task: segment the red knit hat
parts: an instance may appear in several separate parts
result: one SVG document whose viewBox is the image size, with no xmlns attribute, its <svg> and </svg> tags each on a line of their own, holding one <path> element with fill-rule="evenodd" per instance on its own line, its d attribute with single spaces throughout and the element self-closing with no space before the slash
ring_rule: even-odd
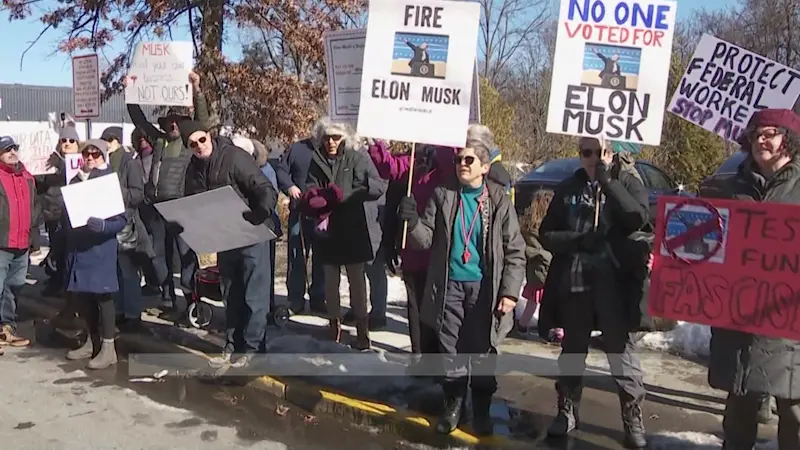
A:
<svg viewBox="0 0 800 450">
<path fill-rule="evenodd" d="M 748 128 L 753 129 L 760 127 L 766 127 L 770 126 L 788 129 L 795 133 L 800 134 L 800 116 L 788 109 L 763 109 L 756 112 L 751 118 L 748 124 Z"/>
</svg>

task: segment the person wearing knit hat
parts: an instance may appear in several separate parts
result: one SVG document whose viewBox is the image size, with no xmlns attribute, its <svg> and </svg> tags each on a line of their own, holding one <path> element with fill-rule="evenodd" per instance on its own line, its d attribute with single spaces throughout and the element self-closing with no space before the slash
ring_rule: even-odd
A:
<svg viewBox="0 0 800 450">
<path fill-rule="evenodd" d="M 79 144 L 80 138 L 74 125 L 67 125 L 60 130 L 59 137 L 59 146 L 58 148 L 61 154 L 74 154 L 79 152 Z"/>
<path fill-rule="evenodd" d="M 221 355 L 210 360 L 209 364 L 216 368 L 230 365 L 234 367 L 245 367 L 254 354 L 264 348 L 270 307 L 269 298 L 263 294 L 269 292 L 271 267 L 270 248 L 269 241 L 262 241 L 249 246 L 222 251 L 217 254 L 220 278 L 226 309 L 226 342 Z M 234 145 L 230 139 L 224 137 L 213 138 L 202 123 L 184 120 L 180 125 L 181 136 L 185 146 L 192 150 L 193 156 L 186 172 L 185 195 L 189 196 L 229 186 L 233 189 L 248 206 L 241 219 L 253 226 L 265 225 L 274 232 L 273 214 L 277 205 L 277 194 L 271 183 L 256 165 L 252 156 Z M 180 231 L 180 224 L 174 224 L 175 229 Z"/>
<path fill-rule="evenodd" d="M 84 226 L 73 227 L 66 210 L 62 214 L 61 222 L 66 232 L 66 289 L 78 309 L 78 313 L 88 328 L 88 337 L 85 343 L 77 349 L 69 351 L 66 356 L 69 360 L 89 360 L 88 369 L 102 369 L 118 363 L 115 345 L 115 308 L 112 295 L 119 290 L 117 271 L 118 246 L 117 235 L 124 228 L 127 221 L 124 213 L 107 218 L 90 217 Z M 82 169 L 68 184 L 79 183 L 105 176 L 116 177 L 108 162 L 108 143 L 99 139 L 86 141 L 81 150 L 84 163 Z"/>
<path fill-rule="evenodd" d="M 780 428 L 793 431 L 778 434 L 779 449 L 800 449 L 800 418 L 799 409 L 800 395 L 796 374 L 800 372 L 800 341 L 774 338 L 733 330 L 712 327 L 711 332 L 708 378 L 710 386 L 728 392 L 723 422 L 724 448 L 747 449 L 753 448 L 757 439 L 759 410 L 775 396 Z M 762 109 L 754 114 L 740 137 L 741 151 L 747 155 L 735 175 L 729 178 L 718 194 L 722 198 L 799 205 L 800 198 L 800 117 L 789 109 Z M 781 279 L 787 282 L 797 276 L 787 274 Z"/>
</svg>

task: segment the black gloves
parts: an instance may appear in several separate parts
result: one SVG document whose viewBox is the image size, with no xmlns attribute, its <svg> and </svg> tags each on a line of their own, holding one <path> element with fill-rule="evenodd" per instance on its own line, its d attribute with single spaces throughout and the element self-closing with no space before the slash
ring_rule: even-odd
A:
<svg viewBox="0 0 800 450">
<path fill-rule="evenodd" d="M 242 217 L 248 222 L 253 225 L 258 225 L 262 224 L 266 221 L 269 216 L 265 212 L 256 210 L 258 211 L 246 211 L 242 213 Z"/>
<path fill-rule="evenodd" d="M 610 170 L 602 160 L 598 162 L 595 171 L 595 178 L 601 185 L 605 186 L 609 183 L 611 179 L 611 175 Z"/>
<path fill-rule="evenodd" d="M 397 252 L 394 248 L 394 246 L 390 249 L 388 247 L 384 249 L 385 261 L 386 266 L 392 274 L 397 275 L 397 269 L 400 265 L 399 256 Z"/>
<path fill-rule="evenodd" d="M 166 229 L 168 233 L 172 236 L 176 236 L 180 234 L 184 231 L 184 229 L 179 223 L 175 222 L 167 222 L 166 225 Z"/>
<path fill-rule="evenodd" d="M 408 221 L 408 231 L 414 228 L 418 222 L 419 218 L 417 211 L 417 205 L 415 200 L 412 196 L 408 196 L 401 199 L 399 203 L 398 214 L 399 218 L 403 221 Z"/>
</svg>

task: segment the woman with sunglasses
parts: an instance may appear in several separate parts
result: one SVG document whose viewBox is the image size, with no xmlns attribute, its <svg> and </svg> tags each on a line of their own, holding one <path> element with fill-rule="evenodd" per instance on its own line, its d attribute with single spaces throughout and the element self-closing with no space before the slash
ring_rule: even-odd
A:
<svg viewBox="0 0 800 450">
<path fill-rule="evenodd" d="M 624 268 L 635 267 L 639 262 L 644 270 L 646 257 L 639 261 L 638 254 L 629 252 L 628 237 L 648 223 L 649 212 L 647 191 L 641 181 L 626 171 L 611 175 L 612 152 L 610 142 L 591 138 L 580 138 L 579 143 L 581 168 L 555 188 L 554 197 L 540 226 L 539 238 L 542 246 L 553 255 L 543 291 L 538 329 L 544 339 L 551 328 L 564 327 L 562 350 L 558 360 L 560 374 L 557 381 L 558 414 L 546 432 L 552 437 L 564 437 L 580 426 L 579 411 L 583 384 L 582 379 L 592 331 L 599 325 L 612 376 L 616 382 L 621 408 L 625 445 L 631 448 L 642 448 L 647 445 L 641 405 L 645 396 L 641 364 L 635 352 L 632 332 L 637 324 L 630 323 L 630 305 L 623 294 L 634 280 Z"/>
<path fill-rule="evenodd" d="M 495 147 L 493 135 L 487 127 L 473 124 L 468 129 L 465 148 L 459 150 L 455 158 L 457 179 L 436 188 L 420 218 L 414 197 L 406 197 L 400 202 L 399 217 L 408 222 L 408 243 L 413 248 L 430 249 L 429 271 L 422 301 L 422 320 L 436 332 L 441 352 L 446 354 L 443 387 L 445 394 L 443 410 L 436 424 L 437 433 L 450 434 L 458 424 L 468 387 L 472 390 L 473 430 L 481 436 L 494 433 L 489 409 L 497 386 L 495 370 L 497 348 L 514 325 L 513 311 L 525 277 L 525 242 L 520 231 L 515 210 L 504 186 L 486 181 L 491 165 L 490 151 Z"/>
<path fill-rule="evenodd" d="M 759 409 L 770 405 L 770 397 L 774 397 L 779 418 L 777 437 L 779 450 L 800 449 L 800 341 L 772 338 L 721 328 L 712 328 L 711 333 L 708 378 L 711 387 L 728 392 L 723 423 L 724 442 L 723 448 L 733 450 L 752 449 L 758 437 Z M 740 150 L 747 155 L 735 174 L 720 191 L 722 198 L 796 205 L 800 202 L 800 116 L 788 109 L 766 109 L 755 112 L 739 140 Z M 796 275 L 787 275 L 788 279 L 796 279 Z"/>
<path fill-rule="evenodd" d="M 65 155 L 79 153 L 79 136 L 73 123 L 68 123 L 61 129 L 55 150 L 47 161 L 48 168 L 55 168 L 55 173 L 35 176 L 37 187 L 37 196 L 41 207 L 42 217 L 48 237 L 50 249 L 45 261 L 47 271 L 50 276 L 42 294 L 49 296 L 61 295 L 63 288 L 65 260 L 64 248 L 65 242 L 65 235 L 60 226 L 63 212 L 63 202 L 60 188 L 67 184 L 66 175 Z M 75 317 L 75 310 L 69 299 L 66 305 L 51 322 L 55 327 L 69 329 L 76 328 Z"/>
<path fill-rule="evenodd" d="M 66 210 L 62 217 L 62 225 L 66 231 L 66 250 L 67 260 L 65 285 L 88 329 L 88 337 L 82 346 L 67 353 L 66 357 L 71 360 L 91 359 L 88 364 L 89 369 L 103 369 L 117 363 L 117 357 L 114 341 L 116 316 L 113 296 L 118 290 L 117 264 L 118 250 L 117 233 L 122 231 L 127 221 L 124 213 L 107 219 L 89 217 L 86 226 L 72 229 Z M 89 140 L 81 150 L 84 162 L 82 169 L 69 183 L 78 183 L 108 175 L 116 176 L 108 162 L 108 144 L 101 140 Z"/>
</svg>

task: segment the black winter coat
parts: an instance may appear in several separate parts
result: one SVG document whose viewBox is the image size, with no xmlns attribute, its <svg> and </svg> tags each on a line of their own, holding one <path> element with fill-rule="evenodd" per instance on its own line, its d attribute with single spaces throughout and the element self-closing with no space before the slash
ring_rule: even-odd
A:
<svg viewBox="0 0 800 450">
<path fill-rule="evenodd" d="M 230 139 L 223 137 L 213 139 L 213 151 L 209 160 L 201 160 L 193 155 L 185 176 L 185 195 L 188 196 L 220 188 L 226 186 L 231 186 L 234 190 L 245 202 L 252 211 L 258 213 L 264 218 L 264 222 L 274 231 L 275 225 L 272 218 L 277 204 L 277 193 L 268 178 L 261 172 L 252 156 L 243 150 L 235 146 Z"/>
<path fill-rule="evenodd" d="M 748 393 L 763 393 L 780 398 L 789 399 L 800 399 L 800 341 L 759 336 L 729 329 L 712 328 L 708 382 L 714 388 L 741 395 Z M 760 175 L 752 159 L 748 157 L 740 166 L 736 176 L 731 178 L 722 191 L 724 198 L 737 200 L 792 204 L 800 204 L 800 160 L 796 159 L 784 167 L 768 181 Z"/>
<path fill-rule="evenodd" d="M 34 176 L 38 200 L 41 210 L 41 217 L 43 221 L 48 222 L 59 221 L 64 211 L 63 201 L 61 191 L 61 187 L 66 186 L 66 172 L 65 160 L 55 152 L 50 156 L 49 160 L 53 163 L 56 169 L 54 173 Z"/>
<path fill-rule="evenodd" d="M 348 149 L 341 150 L 336 158 L 330 159 L 323 150 L 314 150 L 305 185 L 307 189 L 324 188 L 333 183 L 339 186 L 343 193 L 343 201 L 334 208 L 329 218 L 328 230 L 323 234 L 317 233 L 313 238 L 315 255 L 325 264 L 338 265 L 365 263 L 373 260 L 380 244 L 380 239 L 372 227 L 381 227 L 377 221 L 368 221 L 365 207 L 375 207 L 363 203 L 381 198 L 387 189 L 387 182 L 379 178 L 373 163 L 366 153 Z"/>
<path fill-rule="evenodd" d="M 648 222 L 649 217 L 648 194 L 642 182 L 626 172 L 620 172 L 617 179 L 611 179 L 608 185 L 600 187 L 607 197 L 601 220 L 608 226 L 607 239 L 614 259 L 618 264 L 614 270 L 621 295 L 618 301 L 624 302 L 620 310 L 629 311 L 630 331 L 637 329 L 641 320 L 640 302 L 641 298 L 641 285 L 637 291 L 633 272 L 646 269 L 648 253 L 631 253 L 628 237 L 643 228 Z M 557 186 L 547 213 L 541 224 L 539 238 L 544 249 L 552 253 L 552 261 L 546 278 L 539 319 L 540 334 L 546 339 L 551 328 L 564 328 L 564 322 L 577 312 L 562 309 L 559 300 L 569 294 L 569 276 L 573 255 L 579 251 L 581 233 L 574 231 L 568 224 L 570 215 L 574 213 L 573 203 L 581 194 L 588 180 L 587 173 L 580 168 L 575 174 Z"/>
<path fill-rule="evenodd" d="M 132 224 L 136 234 L 136 247 L 135 251 L 152 258 L 155 254 L 152 241 L 139 214 L 139 207 L 143 204 L 145 199 L 144 190 L 144 178 L 142 166 L 134 159 L 132 154 L 128 153 L 123 153 L 122 160 L 117 174 L 120 180 L 120 185 L 126 210 L 125 215 L 128 224 Z M 116 151 L 124 151 L 120 149 Z"/>
</svg>

